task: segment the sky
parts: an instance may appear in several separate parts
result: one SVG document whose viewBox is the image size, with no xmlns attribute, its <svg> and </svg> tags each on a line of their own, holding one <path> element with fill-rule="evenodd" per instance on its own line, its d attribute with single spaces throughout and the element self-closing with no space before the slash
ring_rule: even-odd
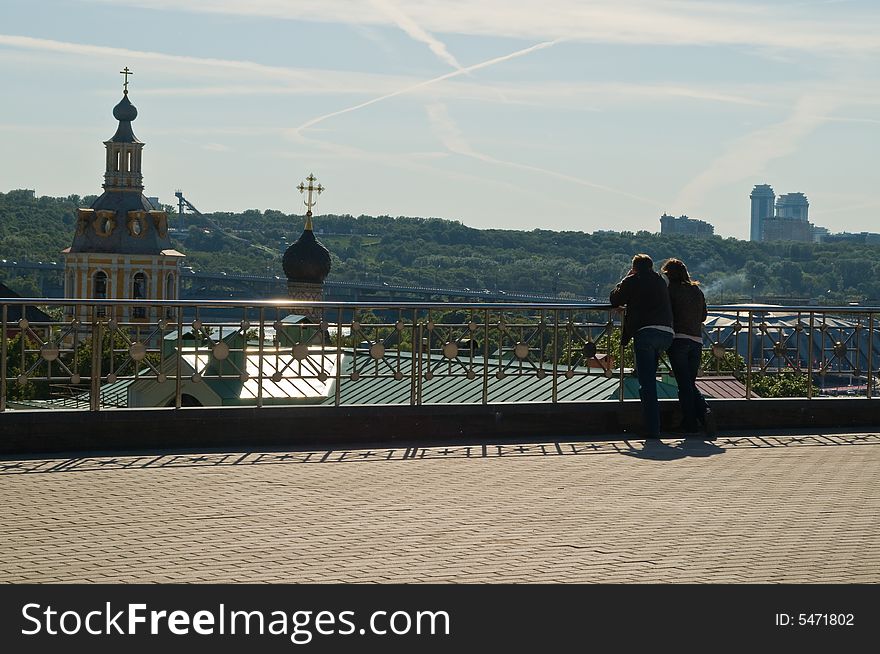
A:
<svg viewBox="0 0 880 654">
<path fill-rule="evenodd" d="M 314 213 L 439 217 L 481 228 L 575 230 L 658 230 L 661 213 L 707 220 L 719 235 L 748 239 L 750 191 L 755 184 L 769 183 L 777 193 L 804 192 L 810 201 L 810 221 L 836 232 L 880 231 L 880 4 L 873 0 L 778 1 L 646 0 L 189 0 L 1 0 L 0 11 L 0 191 L 29 187 L 41 195 L 98 194 L 103 177 L 105 141 L 116 131 L 111 109 L 122 96 L 122 67 L 130 67 L 129 97 L 140 113 L 132 127 L 144 146 L 145 194 L 172 205 L 177 188 L 202 212 L 276 209 L 286 213 L 305 213 L 297 186 L 311 172 L 326 188 Z"/>
</svg>

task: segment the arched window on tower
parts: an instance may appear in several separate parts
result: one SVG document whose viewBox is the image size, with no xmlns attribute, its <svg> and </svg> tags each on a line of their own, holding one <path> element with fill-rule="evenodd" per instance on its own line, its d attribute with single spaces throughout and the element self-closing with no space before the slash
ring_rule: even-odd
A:
<svg viewBox="0 0 880 654">
<path fill-rule="evenodd" d="M 96 299 L 106 299 L 108 290 L 108 278 L 106 273 L 102 271 L 97 271 L 93 277 L 92 297 Z M 106 306 L 98 306 L 96 309 L 96 316 L 102 316 L 106 315 Z"/>
<path fill-rule="evenodd" d="M 142 300 L 147 298 L 147 276 L 142 272 L 138 272 L 133 276 L 132 285 L 132 298 L 138 300 Z M 134 307 L 132 313 L 132 318 L 146 318 L 146 309 L 143 307 Z"/>
</svg>

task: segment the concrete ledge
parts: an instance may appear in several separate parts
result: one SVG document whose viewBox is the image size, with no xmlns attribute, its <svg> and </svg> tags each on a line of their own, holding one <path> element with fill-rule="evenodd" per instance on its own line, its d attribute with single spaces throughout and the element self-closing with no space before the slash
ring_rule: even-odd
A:
<svg viewBox="0 0 880 654">
<path fill-rule="evenodd" d="M 115 451 L 181 448 L 210 448 L 289 447 L 409 441 L 455 440 L 461 438 L 527 438 L 536 440 L 564 438 L 637 438 L 642 420 L 638 401 L 606 401 L 591 403 L 397 406 L 387 405 L 331 407 L 168 408 L 98 411 L 10 411 L 0 414 L 0 455 L 84 451 Z M 799 428 L 880 428 L 880 399 L 848 398 L 809 399 L 711 400 L 720 430 Z M 673 425 L 678 421 L 676 400 L 661 401 L 663 426 Z"/>
</svg>

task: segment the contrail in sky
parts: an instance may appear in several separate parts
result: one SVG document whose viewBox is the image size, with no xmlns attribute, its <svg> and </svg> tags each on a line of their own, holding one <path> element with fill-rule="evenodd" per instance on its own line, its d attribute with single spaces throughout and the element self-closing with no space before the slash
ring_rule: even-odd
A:
<svg viewBox="0 0 880 654">
<path fill-rule="evenodd" d="M 577 177 L 556 171 L 521 163 L 499 159 L 474 150 L 464 137 L 460 130 L 448 113 L 445 106 L 441 103 L 434 103 L 426 107 L 430 121 L 438 131 L 438 136 L 448 150 L 457 154 L 473 158 L 484 162 L 542 174 L 576 184 L 626 197 L 654 206 L 659 205 L 657 201 L 614 188 L 599 184 Z"/>
<path fill-rule="evenodd" d="M 445 44 L 424 29 L 389 0 L 372 0 L 372 4 L 383 12 L 394 21 L 397 26 L 413 39 L 426 44 L 431 51 L 446 63 L 457 70 L 461 70 L 462 66 L 448 50 Z"/>
<path fill-rule="evenodd" d="M 296 133 L 313 126 L 330 118 L 354 111 L 391 98 L 424 88 L 445 80 L 453 78 L 512 59 L 558 44 L 567 39 L 562 38 L 540 43 L 518 51 L 459 69 L 434 78 L 417 83 L 385 95 L 371 99 L 353 106 L 316 117 L 297 127 L 292 130 Z"/>
</svg>

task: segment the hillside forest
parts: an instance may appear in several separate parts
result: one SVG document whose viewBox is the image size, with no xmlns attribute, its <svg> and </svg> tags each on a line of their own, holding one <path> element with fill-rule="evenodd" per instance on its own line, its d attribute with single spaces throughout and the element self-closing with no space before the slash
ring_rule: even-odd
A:
<svg viewBox="0 0 880 654">
<path fill-rule="evenodd" d="M 684 260 L 694 278 L 700 280 L 710 303 L 757 301 L 830 304 L 858 303 L 880 305 L 880 245 L 847 242 L 822 244 L 785 242 L 756 243 L 718 236 L 705 239 L 640 232 L 475 229 L 453 220 L 414 217 L 322 215 L 314 217 L 315 234 L 332 254 L 331 280 L 380 282 L 453 288 L 488 289 L 557 295 L 561 298 L 607 298 L 608 291 L 628 269 L 632 254 L 646 252 L 658 262 L 673 256 Z M 281 254 L 302 232 L 305 217 L 268 209 L 236 213 L 186 214 L 181 221 L 173 207 L 167 206 L 175 247 L 187 255 L 186 264 L 197 270 L 282 276 Z M 96 196 L 40 197 L 24 189 L 0 194 L 0 260 L 56 261 L 63 266 L 61 251 L 72 242 L 77 207 L 88 207 Z M 36 279 L 0 267 L 0 280 L 22 295 L 35 295 Z"/>
</svg>

